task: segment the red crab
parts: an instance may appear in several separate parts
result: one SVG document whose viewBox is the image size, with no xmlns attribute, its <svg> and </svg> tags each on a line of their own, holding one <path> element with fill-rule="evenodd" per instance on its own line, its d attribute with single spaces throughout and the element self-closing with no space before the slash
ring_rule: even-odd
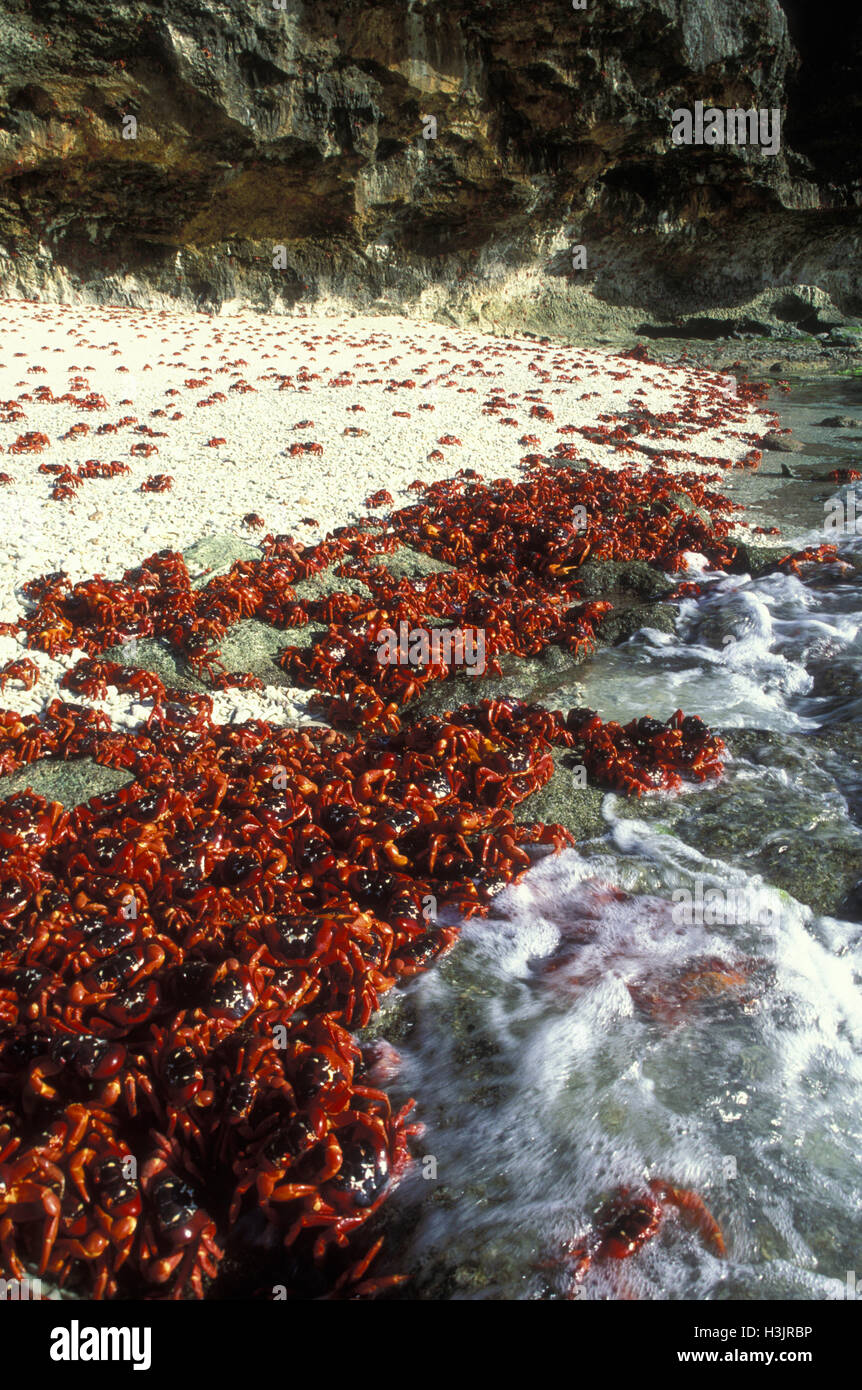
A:
<svg viewBox="0 0 862 1390">
<path fill-rule="evenodd" d="M 836 561 L 838 557 L 837 547 L 833 545 L 822 545 L 818 547 L 809 547 L 782 558 L 778 563 L 780 568 L 785 568 L 796 576 L 802 576 L 802 566 L 818 563 L 828 563 Z"/>
<path fill-rule="evenodd" d="M 23 1279 L 27 1273 L 14 1240 L 18 1225 L 28 1226 L 34 1223 L 41 1223 L 41 1242 L 39 1246 L 38 1273 L 44 1274 L 59 1227 L 61 1208 L 60 1201 L 64 1188 L 64 1175 L 39 1152 L 30 1151 L 18 1155 L 10 1164 L 0 1164 L 0 1253 L 6 1266 L 17 1280 Z"/>
<path fill-rule="evenodd" d="M 20 682 L 25 691 L 31 690 L 39 678 L 40 672 L 35 662 L 28 658 L 17 660 L 11 660 L 0 668 L 0 690 L 4 690 L 8 681 L 13 680 Z"/>
<path fill-rule="evenodd" d="M 245 1261 L 248 1240 L 289 1252 L 291 1295 L 370 1296 L 388 1283 L 366 1278 L 370 1251 L 361 1228 L 382 1206 L 406 1163 L 412 1127 L 373 1084 L 349 1030 L 363 1026 L 396 983 L 430 967 L 458 938 L 458 928 L 437 923 L 441 910 L 467 916 L 487 911 L 497 890 L 524 874 L 538 845 L 557 850 L 572 842 L 563 827 L 515 823 L 514 809 L 553 776 L 555 748 L 575 755 L 598 785 L 637 794 L 721 775 L 722 744 L 699 720 L 682 715 L 604 722 L 591 710 L 558 711 L 509 699 L 480 700 L 435 717 L 403 713 L 433 682 L 447 680 L 481 631 L 488 672 L 499 673 L 501 657 L 588 648 L 607 608 L 584 600 L 577 579 L 584 558 L 645 559 L 672 571 L 681 550 L 696 544 L 719 569 L 730 564 L 728 502 L 710 490 L 712 475 L 550 467 L 540 461 L 521 482 L 482 479 L 474 468 L 415 490 L 410 504 L 308 544 L 288 535 L 263 535 L 258 556 L 195 584 L 180 553 L 164 550 L 135 562 L 119 580 L 96 575 L 74 584 L 60 572 L 24 581 L 28 615 L 15 625 L 32 649 L 86 654 L 63 679 L 71 692 L 96 698 L 111 685 L 154 703 L 138 728 L 114 728 L 101 712 L 57 699 L 39 716 L 0 710 L 0 774 L 48 759 L 90 758 L 123 774 L 125 785 L 65 812 L 29 794 L 0 800 L 0 928 L 5 944 L 0 977 L 0 1163 L 18 1162 L 27 1134 L 36 1157 L 20 1182 L 37 1181 L 60 1200 L 60 1228 L 47 1230 L 48 1272 L 84 1297 L 206 1296 L 222 1256 Z M 285 647 L 278 664 L 338 729 L 258 720 L 219 724 L 212 696 L 169 687 L 153 672 L 111 661 L 110 652 L 132 638 L 157 638 L 185 673 L 257 689 L 257 677 L 225 671 L 218 645 L 243 618 L 285 629 L 324 624 L 314 644 Z M 25 1266 L 39 1254 L 46 1221 L 19 1192 L 0 1233 Z M 412 663 L 381 661 L 379 633 L 447 629 L 451 640 Z M 437 560 L 421 578 L 398 577 L 385 562 L 404 545 Z M 112 1167 L 151 1135 L 140 1185 Z M 684 988 L 706 998 L 722 972 L 704 967 Z M 337 579 L 330 592 L 312 597 L 302 583 L 326 571 Z M 696 517 L 675 502 L 681 492 L 698 508 Z"/>
<path fill-rule="evenodd" d="M 171 1285 L 173 1299 L 181 1299 L 189 1286 L 198 1299 L 203 1297 L 203 1277 L 215 1278 L 223 1251 L 216 1238 L 216 1226 L 209 1214 L 198 1204 L 193 1188 L 185 1176 L 173 1146 L 162 1137 L 156 1136 L 158 1146 L 155 1154 L 144 1163 L 141 1172 L 141 1187 L 145 1202 L 141 1242 L 141 1258 L 146 1278 L 157 1286 Z"/>
<path fill-rule="evenodd" d="M 9 449 L 9 454 L 34 453 L 40 452 L 46 447 L 50 445 L 50 439 L 40 432 L 30 431 L 17 437 Z"/>
<path fill-rule="evenodd" d="M 652 1180 L 641 1192 L 633 1194 L 629 1189 L 621 1189 L 605 1206 L 599 1214 L 597 1226 L 584 1243 L 574 1243 L 566 1248 L 561 1258 L 570 1271 L 571 1281 L 569 1296 L 574 1296 L 592 1268 L 631 1258 L 658 1233 L 670 1209 L 677 1211 L 687 1225 L 697 1232 L 711 1251 L 722 1259 L 726 1254 L 725 1242 L 720 1228 L 698 1194 L 690 1190 L 676 1187 L 660 1180 Z"/>
</svg>

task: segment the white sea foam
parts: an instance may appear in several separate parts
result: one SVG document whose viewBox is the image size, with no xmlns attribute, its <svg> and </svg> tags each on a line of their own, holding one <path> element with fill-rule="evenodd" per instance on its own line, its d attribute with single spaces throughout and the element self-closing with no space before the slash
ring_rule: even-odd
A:
<svg viewBox="0 0 862 1390">
<path fill-rule="evenodd" d="M 612 853 L 567 851 L 538 863 L 522 883 L 500 895 L 488 920 L 469 922 L 459 954 L 434 978 L 414 985 L 417 1045 L 407 1052 L 403 1084 L 416 1090 L 429 1130 L 423 1144 L 438 1160 L 440 1199 L 422 1204 L 409 1260 L 417 1270 L 448 1271 L 464 1297 L 827 1298 L 841 1296 L 847 1270 L 857 1269 L 862 1198 L 862 927 L 812 912 L 756 875 L 685 843 L 620 796 L 604 798 Z M 813 671 L 825 651 L 859 668 L 862 591 L 856 576 L 809 585 L 790 574 L 717 578 L 701 599 L 685 601 L 672 639 L 641 632 L 621 649 L 599 653 L 586 674 L 587 699 L 607 719 L 645 711 L 666 718 L 675 703 L 711 722 L 791 732 L 812 728 L 829 715 L 829 702 L 811 693 Z M 640 1192 L 651 1178 L 698 1191 L 723 1229 L 729 1255 L 720 1261 L 697 1233 L 674 1215 L 635 1261 L 598 1263 L 578 1287 L 564 1249 L 587 1243 L 601 1205 L 622 1188 Z M 728 908 L 716 924 L 706 913 L 685 925 L 674 912 L 675 895 L 698 881 L 724 895 Z M 807 795 L 788 770 L 734 763 L 740 787 L 761 780 L 770 795 Z M 809 792 L 813 826 L 847 814 L 846 803 L 823 774 Z M 698 971 L 707 971 L 702 995 L 675 1009 L 679 980 L 688 977 L 696 997 Z M 425 1195 L 418 1178 L 395 1201 L 407 1204 Z M 766 920 L 744 910 L 752 900 L 769 909 Z M 638 892 L 618 897 L 608 883 Z"/>
<path fill-rule="evenodd" d="M 584 1296 L 676 1298 L 748 1296 L 826 1297 L 829 1280 L 842 1280 L 855 1251 L 849 1214 L 862 1202 L 858 1141 L 862 1119 L 862 1001 L 855 976 L 862 964 L 859 946 L 839 958 L 819 939 L 810 912 L 783 895 L 774 929 L 762 934 L 747 925 L 677 927 L 666 895 L 615 897 L 579 852 L 567 851 L 538 865 L 521 885 L 501 895 L 490 918 L 468 924 L 460 951 L 445 970 L 414 985 L 413 1005 L 420 1042 L 407 1052 L 402 1083 L 421 1095 L 421 1116 L 430 1123 L 423 1149 L 437 1159 L 438 1200 L 424 1205 L 407 1261 L 417 1269 L 457 1268 L 465 1297 L 532 1297 L 573 1292 L 570 1264 L 539 1268 L 590 1235 L 599 1205 L 621 1187 L 639 1192 L 650 1178 L 698 1190 L 723 1228 L 731 1255 L 723 1262 L 677 1217 L 630 1265 L 598 1264 L 584 1284 Z M 631 987 L 662 988 L 712 958 L 742 969 L 754 957 L 760 963 L 746 1008 L 728 1005 L 717 1027 L 714 1008 L 702 1001 L 679 1018 L 649 1017 L 633 1000 Z M 620 821 L 616 843 L 649 858 L 669 882 L 700 858 L 678 840 Z M 416 1176 L 394 1200 L 407 1204 L 424 1194 L 424 1180 Z M 713 864 L 714 879 L 752 885 L 746 874 Z M 471 1290 L 470 1269 L 482 1280 Z"/>
</svg>

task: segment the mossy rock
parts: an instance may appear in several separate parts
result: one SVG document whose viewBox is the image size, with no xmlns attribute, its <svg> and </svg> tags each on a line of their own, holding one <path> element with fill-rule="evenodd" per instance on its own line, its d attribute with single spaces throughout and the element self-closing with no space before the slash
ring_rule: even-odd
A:
<svg viewBox="0 0 862 1390">
<path fill-rule="evenodd" d="M 595 786 L 579 786 L 575 770 L 580 765 L 575 751 L 554 748 L 555 771 L 548 783 L 529 797 L 515 808 L 515 819 L 518 824 L 542 823 L 563 825 L 580 842 L 604 833 L 606 826 L 601 810 L 604 792 Z"/>
<path fill-rule="evenodd" d="M 406 578 L 412 580 L 421 579 L 437 573 L 452 572 L 453 566 L 421 551 L 405 546 L 401 546 L 393 552 L 375 557 L 374 562 L 385 568 L 397 579 Z"/>
<path fill-rule="evenodd" d="M 300 628 L 278 629 L 254 619 L 244 619 L 231 626 L 221 643 L 221 660 L 228 671 L 239 671 L 255 675 L 267 685 L 287 687 L 294 683 L 276 662 L 277 655 L 284 647 L 293 646 L 306 650 L 328 631 L 326 626 L 318 623 L 309 623 Z"/>
<path fill-rule="evenodd" d="M 405 709 L 404 716 L 408 722 L 425 715 L 440 715 L 461 705 L 477 705 L 480 701 L 507 698 L 554 707 L 561 702 L 573 705 L 583 700 L 584 688 L 575 678 L 575 669 L 584 659 L 584 655 L 577 656 L 552 645 L 536 658 L 522 658 L 510 653 L 502 655 L 499 659 L 503 673 L 501 677 L 489 675 L 481 677 L 459 674 L 444 680 L 430 682 L 419 697 Z"/>
<path fill-rule="evenodd" d="M 669 492 L 667 496 L 676 506 L 688 516 L 695 516 L 707 526 L 711 526 L 711 515 L 708 510 L 698 507 L 686 493 Z M 653 512 L 659 509 L 654 505 Z"/>
<path fill-rule="evenodd" d="M 862 836 L 854 849 L 846 835 L 824 833 L 819 826 L 814 836 L 807 827 L 788 834 L 763 847 L 755 856 L 753 862 L 766 880 L 812 907 L 815 912 L 842 915 L 849 911 L 857 918 L 860 914 L 860 903 L 850 904 L 862 879 Z"/>
<path fill-rule="evenodd" d="M 862 878 L 862 833 L 847 815 L 841 795 L 840 771 L 848 765 L 840 750 L 842 739 L 830 738 L 825 747 L 810 738 L 763 730 L 729 730 L 723 736 L 732 756 L 776 774 L 790 774 L 791 786 L 783 785 L 778 796 L 774 777 L 756 778 L 736 774 L 732 762 L 723 781 L 699 788 L 696 797 L 644 799 L 638 804 L 637 817 L 656 822 L 705 855 L 761 875 L 765 881 L 785 891 L 817 913 L 837 913 Z"/>
<path fill-rule="evenodd" d="M 831 771 L 835 771 L 840 782 L 842 773 L 857 773 L 862 771 L 862 725 L 855 721 L 841 721 L 830 725 L 809 736 L 807 741 L 818 753 L 822 753 Z"/>
<path fill-rule="evenodd" d="M 577 571 L 577 581 L 584 599 L 600 598 L 615 593 L 631 593 L 645 599 L 655 599 L 665 596 L 676 586 L 666 573 L 642 561 L 587 560 Z"/>
<path fill-rule="evenodd" d="M 311 647 L 327 630 L 324 625 L 311 622 L 300 628 L 277 629 L 254 619 L 242 619 L 228 629 L 219 647 L 220 658 L 227 670 L 253 674 L 269 685 L 285 687 L 292 683 L 275 661 L 276 654 L 286 646 Z M 212 687 L 207 679 L 200 679 L 183 656 L 173 650 L 163 639 L 146 637 L 111 649 L 105 653 L 107 659 L 146 670 L 159 677 L 166 686 L 190 693 L 211 693 Z"/>
<path fill-rule="evenodd" d="M 133 781 L 133 776 L 127 771 L 108 768 L 85 757 L 71 760 L 46 759 L 33 764 L 15 773 L 0 778 L 0 799 L 29 789 L 50 801 L 60 802 L 68 810 L 88 802 L 91 798 L 115 791 Z"/>
<path fill-rule="evenodd" d="M 788 546 L 782 547 L 759 545 L 736 541 L 737 552 L 730 567 L 731 573 L 748 573 L 753 578 L 758 578 L 771 572 L 777 568 L 778 561 L 791 552 Z"/>
<path fill-rule="evenodd" d="M 856 698 L 862 693 L 862 674 L 850 660 L 836 660 L 827 665 L 814 670 L 811 694 L 818 697 L 827 697 L 836 700 Z"/>
<path fill-rule="evenodd" d="M 105 652 L 105 658 L 123 665 L 146 670 L 159 678 L 165 686 L 172 687 L 184 692 L 197 693 L 208 692 L 211 688 L 208 682 L 197 677 L 186 660 L 161 638 L 142 638 L 126 642 Z"/>
<path fill-rule="evenodd" d="M 638 605 L 618 610 L 608 615 L 597 629 L 597 641 L 600 646 L 620 644 L 644 628 L 651 628 L 669 634 L 674 633 L 676 625 L 677 609 L 674 605 L 659 602 Z"/>
<path fill-rule="evenodd" d="M 344 562 L 340 560 L 306 579 L 300 580 L 293 586 L 297 599 L 304 602 L 315 601 L 327 598 L 337 593 L 355 594 L 369 600 L 374 597 L 366 584 L 357 579 L 337 574 L 336 569 Z"/>
<path fill-rule="evenodd" d="M 227 573 L 236 561 L 261 560 L 261 549 L 233 535 L 207 535 L 182 552 L 186 564 L 191 574 L 196 575 L 192 580 L 193 588 L 202 588 L 215 576 Z"/>
<path fill-rule="evenodd" d="M 783 732 L 748 728 L 731 728 L 718 730 L 732 758 L 745 760 L 758 766 L 785 770 L 798 777 L 802 773 L 816 771 L 817 765 L 816 755 L 809 739 Z"/>
</svg>

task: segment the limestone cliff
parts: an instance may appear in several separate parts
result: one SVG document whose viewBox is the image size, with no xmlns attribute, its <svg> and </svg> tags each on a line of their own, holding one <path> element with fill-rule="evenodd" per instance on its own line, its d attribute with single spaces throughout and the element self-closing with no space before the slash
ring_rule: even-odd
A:
<svg viewBox="0 0 862 1390">
<path fill-rule="evenodd" d="M 322 301 L 543 329 L 706 321 L 828 323 L 831 301 L 847 314 L 862 311 L 859 265 L 862 192 L 859 161 L 862 19 L 839 22 L 826 0 L 591 0 L 578 10 L 567 0 L 201 0 L 3 0 L 0 9 L 0 287 L 8 294 L 135 303 L 251 304 L 269 309 Z M 783 139 L 775 157 L 751 146 L 677 146 L 671 141 L 672 111 L 699 101 L 721 108 L 781 109 Z M 585 247 L 586 268 L 573 269 L 572 247 Z"/>
</svg>

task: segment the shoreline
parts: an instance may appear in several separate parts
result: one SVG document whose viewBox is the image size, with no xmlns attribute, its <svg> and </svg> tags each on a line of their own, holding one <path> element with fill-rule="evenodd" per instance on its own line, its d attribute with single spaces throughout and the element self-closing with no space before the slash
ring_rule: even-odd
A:
<svg viewBox="0 0 862 1390">
<path fill-rule="evenodd" d="M 598 796 L 706 784 L 720 773 L 721 743 L 698 717 L 633 717 L 625 729 L 580 707 L 559 715 L 513 696 L 513 677 L 572 683 L 607 621 L 616 637 L 674 619 L 668 595 L 730 559 L 738 531 L 718 494 L 737 486 L 774 411 L 717 377 L 622 357 L 528 345 L 522 381 L 506 360 L 471 391 L 467 371 L 486 372 L 491 344 L 443 339 L 452 386 L 438 391 L 433 432 L 455 427 L 472 445 L 449 442 L 423 492 L 411 493 L 409 458 L 378 526 L 367 520 L 316 545 L 268 535 L 261 546 L 200 538 L 189 548 L 201 571 L 191 584 L 180 556 L 163 553 L 131 571 L 124 586 L 99 606 L 67 606 L 63 584 L 32 589 L 26 639 L 65 613 L 71 628 L 54 655 L 40 654 L 41 681 L 29 692 L 7 686 L 6 711 L 24 704 L 20 731 L 7 724 L 5 743 L 22 768 L 2 778 L 6 794 L 26 782 L 53 796 L 68 771 L 75 811 L 46 833 L 60 845 L 40 867 L 66 891 L 83 871 L 91 910 L 123 915 L 130 885 L 142 926 L 129 932 L 153 957 L 155 1000 L 170 987 L 165 952 L 179 948 L 208 980 L 188 987 L 189 1035 L 202 1078 L 217 1055 L 233 1077 L 229 1040 L 241 1021 L 277 1084 L 263 1125 L 229 1130 L 233 1203 L 200 1187 L 197 1199 L 213 1212 L 211 1257 L 230 1247 L 215 1297 L 252 1293 L 280 1261 L 267 1255 L 260 1273 L 253 1226 L 263 1211 L 283 1235 L 286 1214 L 268 1200 L 269 1140 L 282 1137 L 284 1082 L 311 1137 L 324 1127 L 341 1156 L 315 1168 L 292 1131 L 279 1164 L 298 1171 L 312 1235 L 292 1226 L 284 1240 L 298 1243 L 297 1297 L 323 1284 L 360 1295 L 370 1246 L 337 1253 L 333 1242 L 343 1210 L 360 1226 L 379 1210 L 406 1161 L 410 1125 L 375 1086 L 375 1061 L 351 1037 L 389 1014 L 377 1005 L 455 944 L 457 919 L 486 912 L 499 889 L 522 878 L 537 851 L 563 848 L 578 839 L 552 811 L 555 776 L 575 748 Z M 405 619 L 487 625 L 490 657 L 510 664 L 469 687 L 402 664 L 365 663 L 364 648 L 384 616 L 393 632 Z M 324 449 L 337 446 L 344 417 L 379 424 L 403 407 L 416 420 L 423 386 L 407 386 L 400 353 L 384 362 L 393 375 L 343 391 L 343 350 L 319 335 L 334 360 L 328 373 L 294 370 L 290 414 L 313 410 Z M 278 689 L 210 691 L 203 651 L 175 619 L 186 611 L 209 624 L 208 646 L 242 663 L 254 624 L 273 630 L 259 670 L 278 661 L 289 682 Z M 227 1121 L 201 1107 L 165 1143 L 161 1161 L 180 1172 L 187 1144 L 209 1152 Z M 91 1027 L 93 1005 L 68 964 L 62 931 L 50 947 L 58 994 L 78 1026 Z M 118 1095 L 108 1102 L 112 1140 L 132 1156 L 149 1151 Z M 231 423 L 248 427 L 261 376 L 235 357 L 226 365 L 247 388 Z M 165 1060 L 141 1023 L 130 1030 L 159 1089 Z M 479 479 L 477 449 L 496 437 L 498 477 Z M 81 754 L 112 774 L 101 789 L 76 776 Z M 203 1254 L 183 1275 L 200 1298 L 212 1264 Z M 212 847 L 181 830 L 213 819 L 220 826 Z M 189 393 L 216 388 L 193 360 L 175 368 L 193 374 Z M 305 1092 L 304 1070 L 322 1057 L 330 1074 Z M 68 702 L 41 724 L 26 715 L 43 711 L 53 692 Z M 331 414 L 371 385 L 367 410 Z M 111 836 L 132 817 L 136 839 L 121 850 Z M 16 454 L 32 471 L 36 488 L 56 486 L 29 456 Z M 365 479 L 337 504 L 359 512 Z M 166 448 L 158 466 L 181 469 L 183 451 Z M 119 1011 L 118 1038 L 131 1036 L 110 987 L 105 1007 Z M 21 824 L 35 810 L 26 797 L 11 804 Z M 344 1120 L 341 1097 L 368 1080 Z M 287 1042 L 273 1042 L 265 1020 L 277 1019 Z M 393 354 L 396 337 L 362 347 Z M 113 731 L 98 729 L 96 710 L 112 715 Z M 86 480 L 80 490 L 116 487 L 113 480 Z M 108 401 L 85 414 L 111 422 Z M 42 421 L 4 421 L 10 434 Z M 461 376 L 451 368 L 459 345 L 466 362 Z M 220 1071 L 208 1084 L 225 1105 Z M 568 524 L 585 501 L 586 527 Z M 126 629 L 135 651 L 111 642 Z M 438 718 L 468 697 L 475 707 Z M 135 688 L 138 669 L 150 672 L 148 688 Z M 465 401 L 455 420 L 443 408 Z M 219 483 L 238 486 L 232 467 Z M 154 503 L 171 507 L 173 488 Z"/>
</svg>

